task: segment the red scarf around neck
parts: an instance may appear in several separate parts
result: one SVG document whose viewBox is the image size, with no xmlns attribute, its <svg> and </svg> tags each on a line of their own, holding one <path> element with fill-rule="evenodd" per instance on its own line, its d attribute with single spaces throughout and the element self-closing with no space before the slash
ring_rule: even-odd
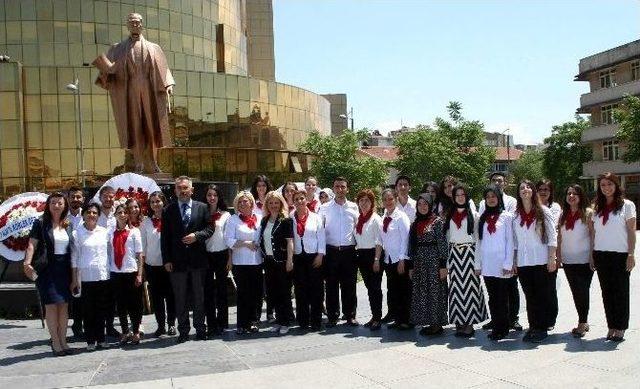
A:
<svg viewBox="0 0 640 389">
<path fill-rule="evenodd" d="M 262 202 L 258 200 L 255 204 L 258 209 L 262 210 L 263 208 L 263 204 Z"/>
<path fill-rule="evenodd" d="M 421 235 L 425 234 L 433 222 L 436 218 L 436 217 L 437 216 L 433 215 L 427 219 L 421 220 L 416 222 L 416 233 Z"/>
<path fill-rule="evenodd" d="M 257 217 L 254 215 L 248 216 L 241 214 L 239 214 L 239 216 L 240 220 L 244 223 L 251 229 L 255 230 L 256 228 Z"/>
<path fill-rule="evenodd" d="M 215 226 L 215 223 L 221 218 L 222 214 L 221 212 L 217 211 L 210 215 L 210 225 Z"/>
<path fill-rule="evenodd" d="M 600 213 L 602 217 L 602 226 L 606 225 L 607 222 L 611 213 L 615 210 L 615 204 L 616 203 L 612 202 L 610 203 L 605 205 L 605 206 Z"/>
<path fill-rule="evenodd" d="M 520 221 L 520 225 L 521 227 L 525 225 L 526 224 L 527 229 L 532 225 L 536 218 L 536 214 L 534 209 L 532 208 L 530 212 L 528 213 L 525 212 L 523 208 L 519 210 Z"/>
<path fill-rule="evenodd" d="M 366 224 L 373 214 L 373 209 L 370 209 L 365 215 L 360 212 L 357 223 L 356 228 L 356 233 L 360 235 L 362 235 L 364 224 Z"/>
<path fill-rule="evenodd" d="M 303 237 L 305 232 L 306 224 L 309 214 L 310 211 L 302 215 L 300 215 L 296 213 L 296 226 L 297 234 L 301 237 Z"/>
<path fill-rule="evenodd" d="M 458 229 L 461 229 L 462 225 L 462 221 L 467 217 L 467 214 L 466 210 L 462 212 L 460 212 L 454 211 L 451 220 L 453 220 L 455 224 Z"/>
<path fill-rule="evenodd" d="M 500 213 L 490 213 L 492 214 L 487 214 L 485 221 L 487 225 L 487 231 L 491 234 L 495 233 L 497 230 L 496 225 L 500 215 Z"/>
<path fill-rule="evenodd" d="M 318 203 L 318 200 L 314 199 L 307 203 L 307 207 L 310 211 L 315 212 L 317 203 Z"/>
<path fill-rule="evenodd" d="M 387 233 L 388 228 L 392 219 L 390 216 L 385 216 L 383 220 L 383 232 Z"/>
<path fill-rule="evenodd" d="M 114 261 L 115 264 L 118 269 L 121 269 L 126 251 L 126 241 L 129 234 L 129 230 L 125 229 L 120 230 L 116 229 L 114 232 L 113 237 Z"/>
<path fill-rule="evenodd" d="M 570 211 L 567 216 L 565 220 L 565 226 L 566 230 L 573 230 L 575 225 L 576 221 L 581 218 L 582 214 L 580 210 L 576 210 L 578 211 L 572 212 Z"/>
<path fill-rule="evenodd" d="M 162 226 L 162 219 L 160 218 L 152 217 L 151 219 L 153 226 L 156 231 L 161 232 Z"/>
</svg>

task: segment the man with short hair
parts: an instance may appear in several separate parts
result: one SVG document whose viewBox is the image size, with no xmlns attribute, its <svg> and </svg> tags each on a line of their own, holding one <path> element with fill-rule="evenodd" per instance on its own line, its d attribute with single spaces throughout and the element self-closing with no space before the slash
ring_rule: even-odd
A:
<svg viewBox="0 0 640 389">
<path fill-rule="evenodd" d="M 395 184 L 395 188 L 397 195 L 397 203 L 396 208 L 404 212 L 409 218 L 411 223 L 415 220 L 416 210 L 416 200 L 412 199 L 409 195 L 411 188 L 411 182 L 410 178 L 406 175 L 399 175 L 396 179 Z"/>
<path fill-rule="evenodd" d="M 97 224 L 109 230 L 112 229 L 114 230 L 116 226 L 116 220 L 114 212 L 115 189 L 112 187 L 107 185 L 102 187 L 99 192 L 99 196 L 101 212 L 98 218 Z M 119 339 L 121 335 L 119 331 L 114 326 L 114 319 L 117 308 L 115 298 L 115 294 L 112 289 L 108 295 L 109 302 L 108 303 L 109 308 L 106 314 L 106 335 Z"/>
<path fill-rule="evenodd" d="M 508 289 L 508 309 L 510 328 L 518 331 L 522 331 L 522 326 L 519 322 L 520 299 L 516 274 L 509 278 Z M 508 181 L 505 172 L 497 171 L 490 174 L 490 183 L 495 185 L 500 188 L 503 194 L 502 197 L 504 206 L 506 211 L 511 213 L 515 213 L 517 205 L 517 199 L 506 194 L 505 190 L 508 185 Z M 479 205 L 479 213 L 481 216 L 485 209 L 485 202 L 483 199 Z M 482 326 L 483 329 L 492 329 L 492 323 L 491 321 Z"/>
<path fill-rule="evenodd" d="M 346 198 L 348 191 L 348 181 L 343 177 L 336 177 L 333 182 L 334 200 L 322 206 L 319 212 L 324 221 L 326 238 L 326 259 L 325 263 L 326 275 L 326 305 L 328 320 L 327 326 L 332 327 L 336 325 L 339 317 L 340 305 L 340 298 L 342 302 L 342 312 L 349 326 L 358 326 L 359 324 L 356 320 L 356 312 L 357 298 L 356 294 L 357 268 L 355 254 L 355 246 L 354 229 L 359 215 L 357 205 Z"/>
<path fill-rule="evenodd" d="M 75 230 L 82 221 L 82 206 L 84 205 L 85 199 L 84 191 L 80 188 L 74 186 L 69 189 L 68 193 L 69 207 L 69 211 L 67 215 L 67 219 L 72 230 Z M 71 296 L 71 310 L 73 321 L 73 323 L 71 327 L 74 338 L 78 340 L 84 339 L 82 313 L 82 302 L 81 297 L 77 297 Z"/>
<path fill-rule="evenodd" d="M 196 330 L 196 340 L 207 340 L 207 335 L 205 323 L 204 300 L 204 281 L 207 264 L 207 256 L 205 242 L 214 232 L 209 222 L 210 218 L 208 206 L 203 203 L 192 199 L 193 191 L 193 182 L 188 176 L 181 176 L 175 179 L 175 193 L 178 200 L 173 202 L 163 211 L 162 218 L 161 250 L 164 267 L 169 272 L 174 295 L 179 334 L 177 342 L 182 343 L 188 340 L 190 328 L 188 305 L 190 301 L 193 308 L 193 325 Z M 191 290 L 192 300 L 188 299 L 188 290 Z"/>
</svg>

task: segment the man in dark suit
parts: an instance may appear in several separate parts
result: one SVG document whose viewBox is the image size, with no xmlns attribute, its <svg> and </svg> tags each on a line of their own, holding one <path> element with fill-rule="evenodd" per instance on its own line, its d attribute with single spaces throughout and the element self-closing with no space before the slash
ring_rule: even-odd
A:
<svg viewBox="0 0 640 389">
<path fill-rule="evenodd" d="M 174 293 L 179 335 L 177 342 L 181 343 L 187 341 L 190 328 L 188 304 L 188 292 L 190 284 L 192 293 L 193 321 L 197 340 L 206 340 L 206 334 L 204 304 L 204 278 L 207 265 L 207 260 L 205 242 L 214 232 L 209 222 L 210 217 L 207 205 L 201 202 L 192 200 L 193 190 L 192 180 L 186 176 L 181 176 L 175 179 L 175 190 L 178 200 L 170 204 L 163 212 L 162 221 L 161 247 L 163 263 L 170 276 L 172 286 Z"/>
</svg>

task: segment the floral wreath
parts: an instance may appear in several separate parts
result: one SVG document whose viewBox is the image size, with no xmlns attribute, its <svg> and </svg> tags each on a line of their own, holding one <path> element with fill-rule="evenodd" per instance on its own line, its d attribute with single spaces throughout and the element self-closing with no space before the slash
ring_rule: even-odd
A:
<svg viewBox="0 0 640 389">
<path fill-rule="evenodd" d="M 4 213 L 0 218 L 0 229 L 9 223 L 34 216 L 38 216 L 45 210 L 46 202 L 42 201 L 30 200 L 23 203 L 13 205 L 10 210 Z M 9 249 L 15 251 L 23 251 L 27 249 L 29 242 L 29 236 L 31 228 L 23 228 L 1 242 Z"/>
<path fill-rule="evenodd" d="M 136 200 L 140 208 L 140 216 L 147 214 L 149 193 L 140 187 L 135 188 L 131 185 L 126 191 L 122 188 L 118 188 L 114 196 L 114 206 L 117 206 L 121 204 L 125 204 L 126 200 L 132 199 Z"/>
</svg>

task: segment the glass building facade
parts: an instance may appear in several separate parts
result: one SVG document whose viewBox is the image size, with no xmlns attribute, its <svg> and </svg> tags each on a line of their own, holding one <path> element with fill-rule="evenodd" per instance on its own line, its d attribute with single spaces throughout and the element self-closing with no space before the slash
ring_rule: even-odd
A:
<svg viewBox="0 0 640 389">
<path fill-rule="evenodd" d="M 79 79 L 85 175 L 88 186 L 99 185 L 111 176 L 127 170 L 131 157 L 120 146 L 107 92 L 93 84 L 99 72 L 89 64 L 101 53 L 128 36 L 124 23 L 130 11 L 143 15 L 145 39 L 161 44 L 176 82 L 170 118 L 174 147 L 161 149 L 159 157 L 161 168 L 174 176 L 186 174 L 203 181 L 233 181 L 245 185 L 258 173 L 265 173 L 277 181 L 303 174 L 309 166 L 308 156 L 297 152 L 299 144 L 314 130 L 327 134 L 331 133 L 330 104 L 324 97 L 294 86 L 252 77 L 248 70 L 246 12 L 252 9 L 244 0 L 133 0 L 111 1 L 69 0 L 0 0 L 0 53 L 11 57 L 10 62 L 0 62 L 0 197 L 27 190 L 54 191 L 80 182 L 80 146 L 75 96 L 64 87 Z"/>
</svg>

